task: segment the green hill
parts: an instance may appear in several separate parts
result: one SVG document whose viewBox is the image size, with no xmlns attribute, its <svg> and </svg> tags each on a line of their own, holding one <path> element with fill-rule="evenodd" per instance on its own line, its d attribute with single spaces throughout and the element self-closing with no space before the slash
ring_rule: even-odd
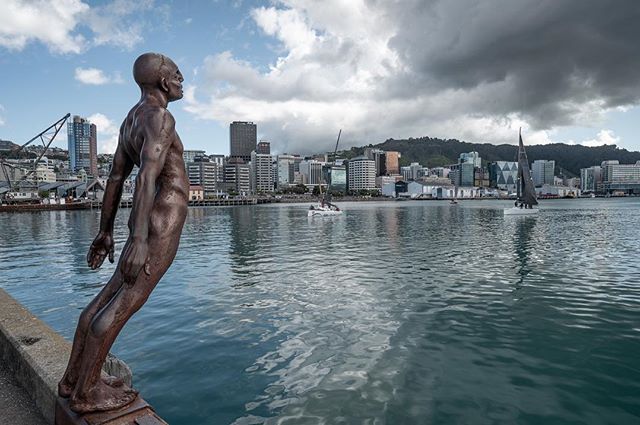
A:
<svg viewBox="0 0 640 425">
<path fill-rule="evenodd" d="M 477 151 L 482 159 L 483 164 L 494 161 L 516 161 L 517 145 L 495 145 L 487 143 L 482 144 L 462 142 L 455 139 L 442 140 L 437 138 L 423 137 L 396 140 L 389 139 L 382 143 L 363 147 L 356 147 L 343 152 L 343 156 L 348 158 L 363 154 L 365 147 L 371 147 L 389 151 L 398 151 L 402 154 L 401 165 L 407 165 L 413 162 L 419 162 L 422 166 L 435 167 L 456 163 L 460 154 L 466 152 Z M 556 174 L 563 174 L 567 176 L 579 176 L 581 168 L 597 165 L 606 160 L 619 160 L 621 164 L 626 163 L 634 163 L 640 160 L 640 152 L 630 151 L 619 148 L 615 145 L 606 145 L 595 147 L 588 147 L 580 145 L 571 145 L 560 143 L 526 146 L 528 158 L 531 162 L 538 159 L 556 160 Z"/>
</svg>

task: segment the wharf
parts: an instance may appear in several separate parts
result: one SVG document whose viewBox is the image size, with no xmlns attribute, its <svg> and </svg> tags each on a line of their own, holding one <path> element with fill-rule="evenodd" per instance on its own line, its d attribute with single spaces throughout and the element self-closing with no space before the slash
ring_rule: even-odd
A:
<svg viewBox="0 0 640 425">
<path fill-rule="evenodd" d="M 64 204 L 22 204 L 0 205 L 0 212 L 21 212 L 44 211 L 72 210 L 95 209 L 100 209 L 103 204 L 99 201 L 83 201 L 81 202 L 72 202 Z M 189 207 L 236 206 L 242 206 L 281 202 L 279 199 L 271 198 L 244 198 L 242 199 L 217 199 L 193 200 L 188 203 Z M 132 200 L 123 200 L 120 204 L 120 208 L 130 208 L 134 205 Z"/>
<path fill-rule="evenodd" d="M 0 423 L 16 425 L 45 425 L 46 423 L 35 404 L 30 398 L 24 389 L 18 385 L 12 374 L 5 365 L 0 364 Z"/>
</svg>

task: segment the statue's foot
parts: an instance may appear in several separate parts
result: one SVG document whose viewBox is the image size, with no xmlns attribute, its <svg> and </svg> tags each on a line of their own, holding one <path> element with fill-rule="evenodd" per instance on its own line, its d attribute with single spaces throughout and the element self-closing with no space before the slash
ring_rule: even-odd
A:
<svg viewBox="0 0 640 425">
<path fill-rule="evenodd" d="M 58 384 L 58 395 L 61 397 L 66 398 L 70 397 L 73 391 L 75 384 L 72 384 L 69 379 L 65 376 Z"/>
<path fill-rule="evenodd" d="M 100 380 L 95 387 L 85 394 L 81 395 L 76 392 L 73 393 L 70 399 L 69 405 L 72 410 L 77 413 L 83 413 L 114 410 L 124 407 L 134 401 L 137 396 L 138 392 L 128 387 L 121 383 L 116 387 L 111 386 Z"/>
<path fill-rule="evenodd" d="M 61 397 L 66 398 L 70 397 L 72 393 L 75 386 L 75 382 L 71 383 L 73 381 L 66 376 L 58 383 L 58 395 Z M 124 381 L 120 378 L 115 377 L 108 375 L 103 374 L 101 377 L 102 381 L 107 385 L 116 388 L 124 386 Z"/>
</svg>

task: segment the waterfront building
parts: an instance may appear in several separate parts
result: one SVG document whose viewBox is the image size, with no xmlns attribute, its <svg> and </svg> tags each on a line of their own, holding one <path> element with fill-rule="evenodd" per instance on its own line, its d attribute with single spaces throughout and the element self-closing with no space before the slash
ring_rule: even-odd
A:
<svg viewBox="0 0 640 425">
<path fill-rule="evenodd" d="M 196 157 L 202 157 L 206 155 L 205 151 L 203 150 L 184 150 L 183 153 L 183 158 L 185 165 L 190 162 L 194 162 Z"/>
<path fill-rule="evenodd" d="M 555 160 L 537 160 L 533 162 L 531 169 L 532 171 L 532 178 L 535 186 L 540 187 L 545 184 L 552 185 L 554 184 L 554 180 Z"/>
<path fill-rule="evenodd" d="M 510 193 L 515 193 L 517 189 L 518 173 L 518 163 L 510 161 L 497 161 L 489 163 L 489 175 L 490 187 L 492 187 L 507 191 Z"/>
<path fill-rule="evenodd" d="M 282 155 L 277 155 L 276 160 L 276 169 L 275 173 L 276 187 L 280 189 L 280 188 L 288 186 L 294 182 L 294 167 L 295 157 L 292 155 L 284 154 Z"/>
<path fill-rule="evenodd" d="M 630 194 L 640 194 L 640 160 L 633 164 L 619 164 L 619 161 L 614 160 L 612 161 L 605 161 L 601 163 L 602 173 L 602 188 L 605 194 L 612 194 L 619 192 Z"/>
<path fill-rule="evenodd" d="M 270 142 L 261 140 L 257 145 L 256 152 L 259 154 L 270 154 Z"/>
<path fill-rule="evenodd" d="M 599 193 L 602 185 L 602 166 L 591 166 L 593 167 L 585 168 L 581 169 L 580 188 L 583 193 Z"/>
<path fill-rule="evenodd" d="M 400 174 L 399 159 L 401 156 L 400 152 L 394 151 L 385 151 L 385 166 L 387 175 L 396 175 Z"/>
<path fill-rule="evenodd" d="M 225 164 L 224 169 L 224 186 L 227 191 L 233 191 L 242 195 L 247 195 L 251 190 L 251 169 L 250 165 L 245 163 L 241 158 L 229 158 Z"/>
<path fill-rule="evenodd" d="M 419 179 L 425 175 L 425 168 L 421 166 L 418 162 L 413 162 L 408 166 L 404 166 L 400 168 L 400 173 L 405 181 L 414 181 Z M 428 168 L 427 171 L 428 173 Z"/>
<path fill-rule="evenodd" d="M 83 169 L 93 176 L 97 176 L 97 132 L 96 125 L 86 119 L 76 115 L 67 125 L 68 143 L 68 151 L 70 166 L 72 172 L 78 172 Z"/>
<path fill-rule="evenodd" d="M 478 152 L 472 151 L 474 152 L 465 153 L 461 153 L 459 157 L 459 161 L 458 161 L 460 164 L 465 163 L 469 163 L 473 165 L 475 167 L 480 168 L 481 166 L 481 157 L 480 157 Z"/>
<path fill-rule="evenodd" d="M 448 178 L 450 172 L 450 168 L 444 167 L 437 167 L 430 169 L 430 170 L 429 174 L 435 176 L 444 178 Z"/>
<path fill-rule="evenodd" d="M 230 124 L 230 158 L 241 158 L 246 164 L 251 160 L 251 152 L 256 151 L 257 137 L 257 126 L 252 122 L 235 121 Z"/>
<path fill-rule="evenodd" d="M 189 190 L 189 200 L 194 201 L 200 201 L 204 199 L 204 190 L 202 186 L 196 185 L 190 185 Z"/>
<path fill-rule="evenodd" d="M 211 161 L 209 157 L 203 156 L 199 156 L 192 162 L 190 162 L 186 165 L 188 178 L 191 185 L 199 186 L 203 187 L 204 195 L 208 197 L 215 196 L 222 190 L 223 175 L 223 168 L 216 162 Z"/>
<path fill-rule="evenodd" d="M 579 188 L 566 186 L 560 185 L 552 185 L 544 184 L 541 188 L 536 188 L 537 196 L 560 197 L 558 198 L 569 197 L 578 197 L 581 193 Z"/>
<path fill-rule="evenodd" d="M 347 171 L 345 165 L 327 164 L 322 167 L 323 173 L 324 182 L 331 186 L 331 191 L 334 192 L 347 193 Z"/>
<path fill-rule="evenodd" d="M 254 151 L 251 154 L 251 163 L 253 187 L 255 192 L 270 192 L 274 191 L 273 157 L 269 154 L 259 154 Z"/>
<path fill-rule="evenodd" d="M 449 175 L 450 183 L 459 186 L 473 186 L 475 182 L 475 165 L 471 162 L 463 162 L 449 166 L 450 171 Z"/>
<path fill-rule="evenodd" d="M 322 181 L 323 176 L 322 173 L 322 169 L 323 163 L 314 159 L 310 159 L 308 160 L 304 160 L 299 163 L 299 168 L 300 172 L 304 177 L 304 184 L 315 186 L 321 184 L 326 184 L 327 183 Z"/>
<path fill-rule="evenodd" d="M 386 166 L 386 154 L 384 150 L 373 148 L 364 148 L 364 156 L 369 159 L 374 161 L 376 170 L 376 176 L 386 175 L 387 171 Z"/>
<path fill-rule="evenodd" d="M 364 156 L 359 156 L 348 161 L 347 166 L 347 191 L 372 190 L 376 189 L 376 169 L 374 161 Z"/>
</svg>

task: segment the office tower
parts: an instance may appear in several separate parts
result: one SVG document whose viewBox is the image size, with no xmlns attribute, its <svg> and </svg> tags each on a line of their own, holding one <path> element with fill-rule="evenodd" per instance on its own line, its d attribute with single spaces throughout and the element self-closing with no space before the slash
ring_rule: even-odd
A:
<svg viewBox="0 0 640 425">
<path fill-rule="evenodd" d="M 551 160 L 535 160 L 532 165 L 532 178 L 535 186 L 540 187 L 545 184 L 552 185 L 554 184 L 554 177 L 555 161 Z"/>
<path fill-rule="evenodd" d="M 251 155 L 251 166 L 255 192 L 272 192 L 274 188 L 273 157 L 268 154 L 259 154 L 254 151 Z"/>
<path fill-rule="evenodd" d="M 376 178 L 376 172 L 375 161 L 372 160 L 364 156 L 360 156 L 349 160 L 347 164 L 347 186 L 349 191 L 368 190 L 372 190 L 376 188 L 375 182 Z"/>
<path fill-rule="evenodd" d="M 223 171 L 222 166 L 205 156 L 197 156 L 194 161 L 186 164 L 188 178 L 190 185 L 202 186 L 205 197 L 216 196 L 221 189 L 221 185 L 223 181 Z"/>
<path fill-rule="evenodd" d="M 257 145 L 256 152 L 259 154 L 270 154 L 270 142 L 266 141 L 260 141 Z"/>
<path fill-rule="evenodd" d="M 400 174 L 399 159 L 401 156 L 400 152 L 394 151 L 385 151 L 385 158 L 386 162 L 385 166 L 387 175 L 396 175 Z"/>
<path fill-rule="evenodd" d="M 593 167 L 585 168 L 581 169 L 581 176 L 580 181 L 581 187 L 581 191 L 585 193 L 595 193 L 600 191 L 598 186 L 602 184 L 602 166 L 591 166 Z"/>
<path fill-rule="evenodd" d="M 74 116 L 72 122 L 68 122 L 68 147 L 70 167 L 71 171 L 76 173 L 83 169 L 92 176 L 96 177 L 98 172 L 97 167 L 97 131 L 96 126 L 86 119 L 79 116 Z"/>
<path fill-rule="evenodd" d="M 304 176 L 304 184 L 314 185 L 325 184 L 327 183 L 322 181 L 322 162 L 311 159 L 312 160 L 304 160 L 299 163 L 299 169 L 300 173 Z"/>
<path fill-rule="evenodd" d="M 245 195 L 249 194 L 251 190 L 251 170 L 250 165 L 245 163 L 241 158 L 229 158 L 224 165 L 224 178 L 225 186 L 228 191 L 233 191 L 238 194 Z"/>
<path fill-rule="evenodd" d="M 235 121 L 230 124 L 230 158 L 239 158 L 248 163 L 251 159 L 251 152 L 256 151 L 257 135 L 257 126 L 252 122 L 245 122 Z"/>
<path fill-rule="evenodd" d="M 276 171 L 276 184 L 278 188 L 285 187 L 293 183 L 294 179 L 294 167 L 295 157 L 291 155 L 283 154 L 285 155 L 278 155 L 276 160 L 277 164 Z"/>
<path fill-rule="evenodd" d="M 474 151 L 474 152 L 465 153 L 461 153 L 459 157 L 459 163 L 469 163 L 473 164 L 474 167 L 481 167 L 481 159 L 479 155 L 479 153 Z"/>
</svg>

